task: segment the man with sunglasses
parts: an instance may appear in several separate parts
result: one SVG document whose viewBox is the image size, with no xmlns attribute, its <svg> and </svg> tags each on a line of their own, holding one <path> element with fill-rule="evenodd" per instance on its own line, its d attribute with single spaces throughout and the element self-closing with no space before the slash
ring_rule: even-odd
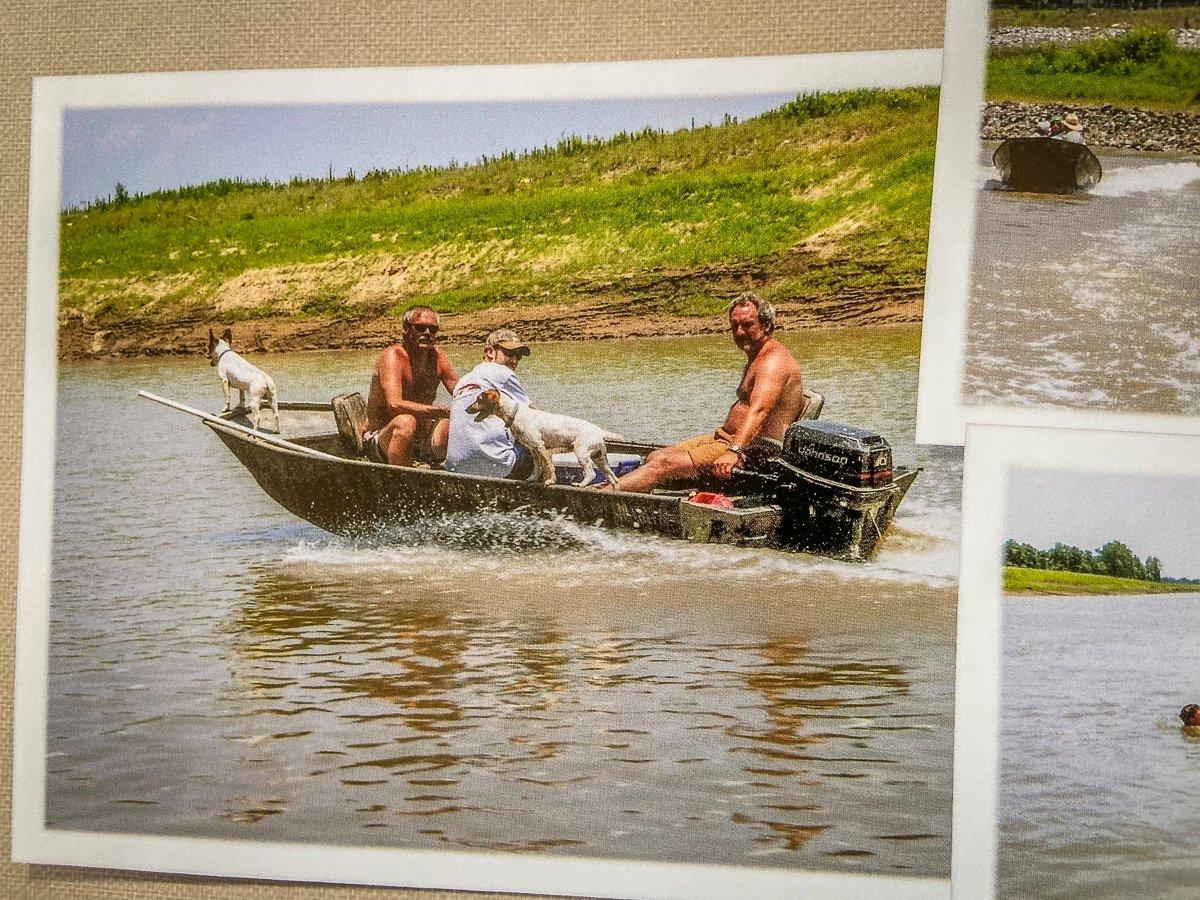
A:
<svg viewBox="0 0 1200 900">
<path fill-rule="evenodd" d="M 529 405 L 530 399 L 515 372 L 520 360 L 530 353 L 530 348 L 510 329 L 497 329 L 487 336 L 483 351 L 483 361 L 462 378 L 453 393 L 450 416 L 449 445 L 445 460 L 445 468 L 453 472 L 492 477 L 525 480 L 531 475 L 535 467 L 532 455 L 515 440 L 506 423 L 494 415 L 478 418 L 466 411 L 484 390 L 494 389 L 504 393 L 520 404 Z"/>
<path fill-rule="evenodd" d="M 449 427 L 449 406 L 434 404 L 439 383 L 452 393 L 459 379 L 455 368 L 436 341 L 440 325 L 438 314 L 430 306 L 416 305 L 405 311 L 402 318 L 402 335 L 400 343 L 390 346 L 381 353 L 374 366 L 367 406 L 368 429 L 364 436 L 364 445 L 368 456 L 378 461 L 399 465 L 411 465 L 415 462 L 439 463 L 445 458 Z"/>
</svg>

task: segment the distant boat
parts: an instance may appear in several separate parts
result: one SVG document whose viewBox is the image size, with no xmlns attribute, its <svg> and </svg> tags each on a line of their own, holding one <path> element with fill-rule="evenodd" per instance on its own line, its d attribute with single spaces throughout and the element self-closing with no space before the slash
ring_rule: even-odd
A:
<svg viewBox="0 0 1200 900">
<path fill-rule="evenodd" d="M 1103 173 L 1099 160 L 1086 145 L 1045 137 L 1021 137 L 1004 140 L 993 154 L 993 165 L 998 169 L 1005 184 L 1015 190 L 1060 193 L 1069 193 L 1090 188 L 1100 181 Z"/>
</svg>

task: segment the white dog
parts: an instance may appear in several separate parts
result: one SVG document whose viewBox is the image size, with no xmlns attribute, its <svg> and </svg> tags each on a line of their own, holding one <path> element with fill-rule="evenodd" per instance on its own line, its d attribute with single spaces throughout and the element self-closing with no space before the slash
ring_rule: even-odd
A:
<svg viewBox="0 0 1200 900">
<path fill-rule="evenodd" d="M 552 452 L 572 450 L 583 469 L 583 476 L 576 486 L 589 485 L 594 478 L 597 464 L 610 485 L 616 486 L 617 482 L 608 462 L 605 441 L 625 441 L 621 436 L 604 430 L 596 425 L 581 419 L 542 411 L 522 405 L 496 389 L 487 389 L 465 411 L 475 415 L 478 422 L 491 415 L 499 417 L 512 432 L 516 440 L 532 452 L 542 482 L 548 485 L 556 482 Z"/>
<path fill-rule="evenodd" d="M 232 336 L 231 329 L 227 328 L 219 339 L 209 330 L 207 354 L 211 365 L 217 368 L 225 399 L 225 413 L 231 410 L 231 387 L 239 390 L 239 407 L 246 407 L 246 393 L 250 395 L 251 403 L 248 409 L 249 418 L 255 431 L 259 429 L 260 409 L 264 397 L 268 399 L 275 421 L 275 432 L 280 430 L 277 391 L 272 378 L 238 354 L 231 348 Z"/>
</svg>

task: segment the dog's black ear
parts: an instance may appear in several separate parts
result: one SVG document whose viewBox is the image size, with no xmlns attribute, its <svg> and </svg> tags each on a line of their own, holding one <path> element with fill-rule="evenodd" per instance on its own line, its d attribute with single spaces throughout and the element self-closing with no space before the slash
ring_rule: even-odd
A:
<svg viewBox="0 0 1200 900">
<path fill-rule="evenodd" d="M 232 328 L 226 328 L 222 335 L 222 339 L 231 345 L 232 341 Z"/>
</svg>

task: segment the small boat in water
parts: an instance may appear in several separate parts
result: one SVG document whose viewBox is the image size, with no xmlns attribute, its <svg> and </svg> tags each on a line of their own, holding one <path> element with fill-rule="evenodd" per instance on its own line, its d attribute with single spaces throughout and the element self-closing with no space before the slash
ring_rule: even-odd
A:
<svg viewBox="0 0 1200 900">
<path fill-rule="evenodd" d="M 998 169 L 1005 184 L 1013 190 L 1058 193 L 1069 193 L 1090 188 L 1102 180 L 1102 166 L 1093 152 L 1082 144 L 1041 136 L 1033 137 L 1010 138 L 1002 142 L 993 155 L 993 165 Z"/>
<path fill-rule="evenodd" d="M 815 553 L 848 560 L 865 560 L 875 552 L 919 469 L 893 468 L 891 448 L 880 435 L 852 426 L 811 421 L 820 410 L 820 397 L 806 406 L 811 420 L 792 423 L 783 442 L 757 441 L 744 467 L 726 481 L 707 480 L 683 490 L 642 493 L 581 487 L 563 481 L 572 475 L 566 460 L 555 459 L 560 483 L 554 485 L 459 474 L 435 468 L 393 466 L 356 458 L 338 430 L 287 438 L 251 429 L 242 409 L 216 416 L 143 391 L 139 395 L 203 419 L 270 497 L 291 513 L 331 533 L 354 538 L 387 539 L 389 530 L 430 515 L 488 510 L 567 517 L 571 520 L 695 541 L 769 547 Z M 642 461 L 657 445 L 632 442 L 608 443 L 609 454 Z M 333 423 L 333 404 L 279 403 L 282 411 L 328 412 Z"/>
</svg>

